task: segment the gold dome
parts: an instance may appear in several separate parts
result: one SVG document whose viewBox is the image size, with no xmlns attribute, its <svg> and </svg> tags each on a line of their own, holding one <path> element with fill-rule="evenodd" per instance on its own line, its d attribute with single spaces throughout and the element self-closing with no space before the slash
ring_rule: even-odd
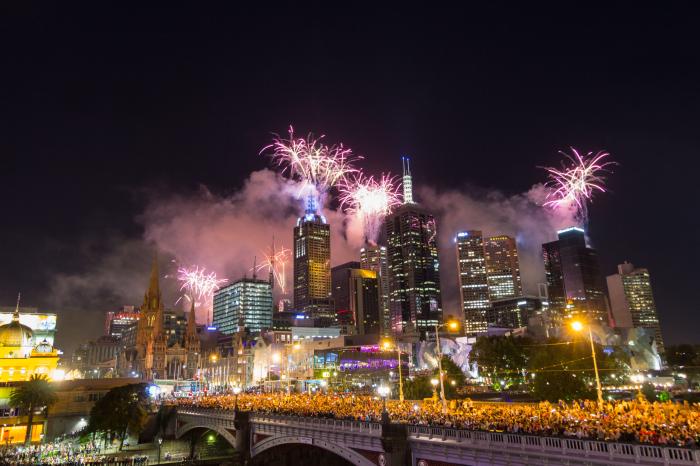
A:
<svg viewBox="0 0 700 466">
<path fill-rule="evenodd" d="M 9 347 L 26 347 L 33 346 L 32 342 L 33 338 L 33 333 L 30 327 L 24 325 L 19 322 L 19 314 L 16 312 L 11 322 L 7 324 L 0 326 L 0 346 Z"/>
</svg>

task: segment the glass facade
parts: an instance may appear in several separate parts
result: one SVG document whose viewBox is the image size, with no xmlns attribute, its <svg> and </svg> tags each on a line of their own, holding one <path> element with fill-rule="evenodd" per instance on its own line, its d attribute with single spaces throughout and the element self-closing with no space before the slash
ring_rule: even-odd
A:
<svg viewBox="0 0 700 466">
<path fill-rule="evenodd" d="M 439 266 L 436 223 L 434 216 L 421 208 L 416 204 L 403 204 L 385 219 L 385 229 L 387 241 L 387 255 L 389 274 L 389 302 L 392 330 L 396 333 L 403 333 L 410 329 L 429 329 L 442 320 L 442 305 L 440 287 Z"/>
<path fill-rule="evenodd" d="M 486 238 L 484 242 L 485 259 L 490 301 L 515 297 L 522 295 L 522 289 L 518 255 L 515 238 L 503 235 Z"/>
<path fill-rule="evenodd" d="M 457 259 L 461 302 L 465 320 L 464 332 L 468 334 L 481 333 L 486 332 L 487 328 L 486 314 L 490 308 L 489 291 L 482 231 L 472 230 L 458 233 L 456 237 Z"/>
<path fill-rule="evenodd" d="M 549 298 L 550 307 L 564 316 L 575 314 L 583 314 L 593 319 L 607 321 L 608 314 L 605 296 L 605 286 L 601 275 L 596 251 L 587 245 L 584 230 L 577 227 L 572 227 L 558 232 L 558 241 L 543 244 L 543 254 Z"/>
<path fill-rule="evenodd" d="M 213 308 L 213 325 L 221 332 L 225 334 L 232 334 L 246 328 L 251 332 L 259 332 L 263 330 L 272 328 L 272 318 L 273 310 L 272 289 L 270 281 L 244 278 L 217 290 L 214 295 Z"/>
<path fill-rule="evenodd" d="M 386 247 L 374 245 L 370 245 L 361 249 L 360 259 L 361 269 L 370 270 L 376 272 L 379 286 L 379 295 L 381 315 L 380 325 L 382 333 L 387 333 L 391 328 L 391 320 L 389 308 L 389 273 Z"/>
</svg>

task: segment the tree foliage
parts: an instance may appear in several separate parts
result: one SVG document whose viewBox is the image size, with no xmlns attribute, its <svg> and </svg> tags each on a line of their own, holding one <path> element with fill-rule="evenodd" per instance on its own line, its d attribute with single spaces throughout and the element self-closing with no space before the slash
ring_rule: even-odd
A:
<svg viewBox="0 0 700 466">
<path fill-rule="evenodd" d="M 527 366 L 530 355 L 530 346 L 532 342 L 528 337 L 500 336 L 483 336 L 478 338 L 471 351 L 470 356 L 477 364 L 481 375 L 491 380 L 496 387 L 501 387 L 500 381 L 504 381 L 505 386 L 523 382 L 523 374 Z"/>
<path fill-rule="evenodd" d="M 32 426 L 35 411 L 39 408 L 44 407 L 48 408 L 58 400 L 55 391 L 45 375 L 34 374 L 28 381 L 21 384 L 10 394 L 10 405 L 18 408 L 27 413 L 28 421 L 25 438 L 25 446 L 31 442 Z"/>
<path fill-rule="evenodd" d="M 99 432 L 111 437 L 115 436 L 120 439 L 120 449 L 129 432 L 136 435 L 141 432 L 145 424 L 148 413 L 149 401 L 147 389 L 147 384 L 142 383 L 121 386 L 113 388 L 103 397 L 96 402 L 91 411 L 88 432 Z"/>
</svg>

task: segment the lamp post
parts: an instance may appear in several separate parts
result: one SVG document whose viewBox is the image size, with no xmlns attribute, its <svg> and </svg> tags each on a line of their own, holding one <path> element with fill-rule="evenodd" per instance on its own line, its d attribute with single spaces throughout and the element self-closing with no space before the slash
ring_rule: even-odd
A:
<svg viewBox="0 0 700 466">
<path fill-rule="evenodd" d="M 386 407 L 386 400 L 388 395 L 390 391 L 389 387 L 383 385 L 378 387 L 377 391 L 382 399 L 383 403 L 382 412 L 382 423 L 389 423 L 389 418 L 388 413 Z"/>
<path fill-rule="evenodd" d="M 239 386 L 235 386 L 233 387 L 234 399 L 234 411 L 238 412 L 238 396 L 241 392 L 241 387 Z"/>
<path fill-rule="evenodd" d="M 436 402 L 437 398 L 437 386 L 439 383 L 439 381 L 437 379 L 433 378 L 430 381 L 430 382 L 433 388 L 433 398 Z"/>
<path fill-rule="evenodd" d="M 442 411 L 445 415 L 447 411 L 447 405 L 444 388 L 444 383 L 443 379 L 444 377 L 441 360 L 442 360 L 442 354 L 439 336 L 439 328 L 446 326 L 451 330 L 456 331 L 460 325 L 455 321 L 451 321 L 441 325 L 436 323 L 435 328 L 437 351 L 438 349 L 438 362 L 439 376 L 440 392 L 440 396 L 442 403 Z"/>
<path fill-rule="evenodd" d="M 404 397 L 402 377 L 401 356 L 401 352 L 400 347 L 398 342 L 396 342 L 397 359 L 398 365 L 399 387 L 399 398 L 400 402 L 404 402 Z M 391 344 L 388 340 L 383 343 L 383 347 L 386 351 L 391 349 Z"/>
<path fill-rule="evenodd" d="M 596 356 L 595 349 L 592 337 L 592 330 L 590 325 L 588 325 L 588 334 L 590 343 L 594 369 L 596 382 L 597 394 L 597 398 L 599 407 L 602 407 L 603 401 L 602 388 L 600 380 L 599 375 Z M 583 331 L 584 326 L 583 322 L 578 321 L 573 321 L 571 324 L 572 329 L 577 332 Z"/>
<path fill-rule="evenodd" d="M 163 440 L 160 436 L 157 440 L 158 446 L 157 460 L 157 464 L 160 464 L 161 456 L 161 447 Z"/>
</svg>

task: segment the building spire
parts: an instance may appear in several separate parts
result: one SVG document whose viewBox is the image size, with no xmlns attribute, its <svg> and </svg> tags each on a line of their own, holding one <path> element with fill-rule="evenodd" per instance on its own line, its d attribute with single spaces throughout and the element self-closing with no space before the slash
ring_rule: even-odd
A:
<svg viewBox="0 0 700 466">
<path fill-rule="evenodd" d="M 273 233 L 272 238 L 272 247 L 270 259 L 269 280 L 270 285 L 271 289 L 274 289 L 274 278 L 275 256 L 275 237 Z"/>
<path fill-rule="evenodd" d="M 13 314 L 13 320 L 15 321 L 19 321 L 19 309 L 21 294 L 21 292 L 18 292 L 18 295 L 16 304 L 16 308 Z"/>
<path fill-rule="evenodd" d="M 402 156 L 403 176 L 402 180 L 403 192 L 403 198 L 404 204 L 413 204 L 414 202 L 413 198 L 412 181 L 412 177 L 410 171 L 410 158 L 407 156 Z"/>
<path fill-rule="evenodd" d="M 258 256 L 254 255 L 254 260 L 252 272 L 253 274 L 253 280 L 256 280 L 257 278 L 257 269 L 256 271 L 257 265 L 257 257 Z"/>
</svg>

